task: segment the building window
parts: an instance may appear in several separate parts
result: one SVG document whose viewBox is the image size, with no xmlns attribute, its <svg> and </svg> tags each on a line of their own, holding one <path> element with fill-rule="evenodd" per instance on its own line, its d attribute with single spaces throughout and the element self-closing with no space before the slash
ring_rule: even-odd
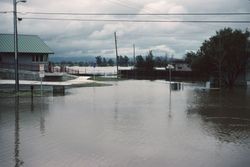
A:
<svg viewBox="0 0 250 167">
<path fill-rule="evenodd" d="M 48 55 L 44 55 L 44 61 L 47 62 L 48 60 Z"/>
<path fill-rule="evenodd" d="M 32 58 L 32 62 L 47 62 L 48 60 L 48 55 L 33 55 Z"/>
<path fill-rule="evenodd" d="M 39 56 L 36 56 L 36 62 L 40 61 L 39 60 Z"/>
<path fill-rule="evenodd" d="M 41 62 L 45 61 L 43 59 L 43 55 L 40 55 L 40 62 Z"/>
</svg>

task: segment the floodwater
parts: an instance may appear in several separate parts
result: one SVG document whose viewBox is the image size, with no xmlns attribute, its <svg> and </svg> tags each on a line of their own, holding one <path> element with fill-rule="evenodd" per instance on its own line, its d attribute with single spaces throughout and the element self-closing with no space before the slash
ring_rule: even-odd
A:
<svg viewBox="0 0 250 167">
<path fill-rule="evenodd" d="M 218 91 L 204 91 L 196 88 L 200 85 L 185 84 L 181 89 L 176 91 L 172 90 L 170 95 L 169 84 L 165 81 L 142 81 L 130 80 L 113 83 L 113 86 L 103 87 L 78 88 L 70 89 L 66 96 L 26 98 L 1 98 L 0 105 L 0 167 L 54 167 L 58 166 L 63 167 L 188 167 L 250 167 L 250 89 L 241 89 Z"/>
</svg>

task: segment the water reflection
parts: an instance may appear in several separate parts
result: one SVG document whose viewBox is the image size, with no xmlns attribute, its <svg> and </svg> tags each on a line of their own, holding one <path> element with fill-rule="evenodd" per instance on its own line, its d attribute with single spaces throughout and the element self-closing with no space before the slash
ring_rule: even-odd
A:
<svg viewBox="0 0 250 167">
<path fill-rule="evenodd" d="M 193 115 L 197 114 L 201 116 L 202 121 L 202 127 L 205 133 L 216 138 L 218 140 L 222 142 L 230 143 L 243 144 L 247 145 L 249 148 L 250 138 L 250 106 L 248 102 L 250 101 L 250 96 L 248 91 L 243 89 L 239 89 L 235 90 L 230 90 L 216 91 L 204 92 L 196 91 L 190 94 L 189 102 L 189 106 L 187 111 L 189 115 Z"/>
<path fill-rule="evenodd" d="M 19 97 L 15 97 L 15 148 L 14 155 L 15 163 L 15 167 L 19 167 L 23 165 L 23 160 L 21 160 L 20 155 L 20 133 L 19 118 L 20 120 L 19 115 L 20 117 L 19 110 Z"/>
<path fill-rule="evenodd" d="M 35 166 L 33 165 L 29 165 L 30 161 L 27 161 L 27 157 L 30 157 L 32 154 L 33 148 L 36 148 L 39 144 L 36 139 L 41 139 L 40 135 L 41 136 L 46 136 L 46 116 L 48 109 L 48 97 L 43 99 L 35 97 L 34 98 L 28 97 L 9 97 L 5 98 L 1 98 L 0 103 L 0 150 L 0 166 L 2 167 L 13 166 L 17 167 L 26 166 Z"/>
<path fill-rule="evenodd" d="M 31 99 L 31 106 L 30 104 L 31 107 L 30 108 L 31 112 L 34 112 L 34 98 L 32 94 Z"/>
<path fill-rule="evenodd" d="M 184 84 L 180 82 L 173 82 L 175 83 L 170 83 L 169 86 L 169 98 L 168 107 L 169 105 L 168 112 L 168 117 L 169 119 L 172 118 L 173 115 L 172 110 L 172 91 L 175 92 L 179 92 L 184 91 Z"/>
<path fill-rule="evenodd" d="M 243 144 L 250 148 L 248 145 L 250 143 L 249 139 L 250 127 L 250 119 L 239 118 L 235 117 L 207 117 L 209 118 L 204 118 L 206 125 L 204 125 L 204 129 L 208 134 L 212 135 L 218 139 L 219 141 L 226 142 L 230 143 Z"/>
<path fill-rule="evenodd" d="M 115 100 L 114 104 L 115 102 L 114 107 L 114 120 L 117 120 L 118 118 L 118 110 L 119 102 L 117 97 L 119 96 L 115 95 L 114 100 Z M 117 94 L 117 90 L 115 90 L 115 94 Z"/>
<path fill-rule="evenodd" d="M 169 97 L 169 107 L 168 118 L 171 118 L 172 116 L 172 99 L 171 101 L 172 95 L 170 94 L 172 94 L 170 90 Z"/>
<path fill-rule="evenodd" d="M 40 130 L 41 134 L 45 134 L 45 120 L 44 111 L 45 113 L 44 109 L 44 105 L 45 101 L 44 103 L 44 97 L 41 97 L 40 110 L 39 114 L 40 112 Z"/>
</svg>

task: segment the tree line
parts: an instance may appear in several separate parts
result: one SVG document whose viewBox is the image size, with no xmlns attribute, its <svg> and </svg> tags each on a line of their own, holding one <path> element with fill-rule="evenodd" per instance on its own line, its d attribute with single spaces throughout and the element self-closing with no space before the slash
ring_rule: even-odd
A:
<svg viewBox="0 0 250 167">
<path fill-rule="evenodd" d="M 173 55 L 171 56 L 172 58 L 168 58 L 170 57 L 166 54 L 165 56 L 160 56 L 154 57 L 153 52 L 151 49 L 145 57 L 144 57 L 141 55 L 136 56 L 136 60 L 135 67 L 138 69 L 143 70 L 150 71 L 154 70 L 154 67 L 165 67 L 171 62 L 173 58 Z"/>
<path fill-rule="evenodd" d="M 152 51 L 149 51 L 149 54 L 145 56 L 140 55 L 136 56 L 135 61 L 133 58 L 129 58 L 129 57 L 125 55 L 123 57 L 122 55 L 118 56 L 118 65 L 126 67 L 127 66 L 134 66 L 134 65 L 138 68 L 145 68 L 162 67 L 166 67 L 166 66 L 168 63 L 168 56 L 160 56 L 154 57 Z M 96 56 L 98 57 L 95 57 L 95 61 L 83 62 L 85 61 L 75 61 L 77 62 L 71 61 L 66 61 L 56 62 L 52 62 L 52 65 L 63 66 L 97 66 L 101 67 L 110 66 L 115 66 L 116 64 L 116 62 L 114 58 L 108 58 L 100 56 Z"/>
<path fill-rule="evenodd" d="M 115 63 L 114 60 L 110 58 L 108 60 L 104 57 L 100 56 L 95 57 L 96 59 L 96 65 L 99 66 L 112 66 L 116 65 L 116 61 Z M 132 60 L 131 59 L 130 60 L 128 56 L 124 55 L 125 56 L 120 55 L 119 57 L 118 55 L 118 65 L 121 66 L 132 66 L 134 64 Z"/>
</svg>

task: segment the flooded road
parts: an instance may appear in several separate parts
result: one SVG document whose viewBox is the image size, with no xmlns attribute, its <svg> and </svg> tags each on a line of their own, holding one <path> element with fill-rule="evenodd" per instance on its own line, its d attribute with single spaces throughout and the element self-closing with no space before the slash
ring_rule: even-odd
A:
<svg viewBox="0 0 250 167">
<path fill-rule="evenodd" d="M 11 98 L 1 98 L 0 105 L 0 167 L 7 167 L 21 166 L 30 167 L 78 167 L 82 166 L 91 167 L 166 167 L 184 167 L 188 166 L 201 167 L 249 167 L 250 160 L 250 89 L 241 89 L 218 91 L 204 91 L 197 89 L 197 85 L 185 84 L 181 90 L 176 91 L 172 90 L 170 95 L 169 84 L 165 81 L 140 81 L 130 80 L 117 82 L 112 86 L 102 87 L 78 88 L 70 89 L 66 96 L 35 98 L 23 97 L 19 99 Z"/>
</svg>

